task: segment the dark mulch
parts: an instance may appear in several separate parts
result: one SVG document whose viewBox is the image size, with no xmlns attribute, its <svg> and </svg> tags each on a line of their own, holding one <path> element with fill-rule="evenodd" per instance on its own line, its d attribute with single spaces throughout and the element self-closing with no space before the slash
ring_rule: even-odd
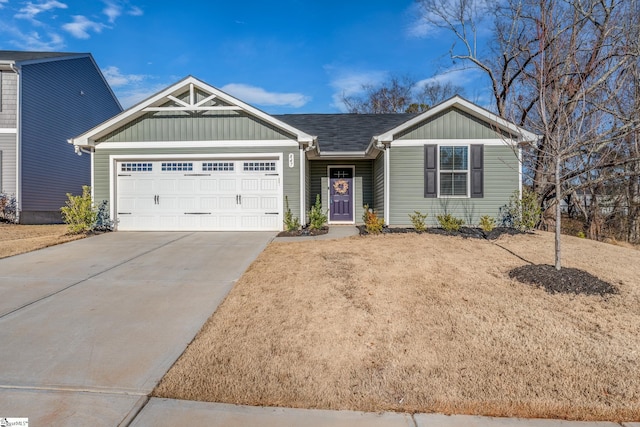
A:
<svg viewBox="0 0 640 427">
<path fill-rule="evenodd" d="M 395 234 L 416 233 L 420 234 L 425 233 L 452 236 L 459 236 L 465 238 L 474 238 L 491 240 L 495 240 L 504 234 L 513 235 L 527 233 L 516 229 L 507 227 L 496 227 L 490 232 L 486 232 L 479 228 L 469 227 L 461 227 L 459 231 L 447 231 L 441 228 L 435 227 L 429 227 L 425 232 L 418 232 L 415 228 L 384 227 L 382 233 L 385 234 Z M 360 235 L 369 235 L 364 225 L 357 226 Z"/>
<path fill-rule="evenodd" d="M 299 230 L 293 231 L 283 231 L 278 234 L 277 237 L 294 237 L 311 236 L 315 236 L 327 234 L 329 229 L 326 225 L 320 229 L 315 229 L 303 228 Z"/>
<path fill-rule="evenodd" d="M 509 272 L 509 277 L 516 279 L 521 282 L 540 287 L 552 294 L 558 293 L 569 294 L 599 295 L 601 296 L 618 293 L 618 289 L 613 285 L 598 278 L 585 271 L 573 268 L 562 268 L 558 272 L 553 265 L 525 265 L 514 269 Z"/>
</svg>

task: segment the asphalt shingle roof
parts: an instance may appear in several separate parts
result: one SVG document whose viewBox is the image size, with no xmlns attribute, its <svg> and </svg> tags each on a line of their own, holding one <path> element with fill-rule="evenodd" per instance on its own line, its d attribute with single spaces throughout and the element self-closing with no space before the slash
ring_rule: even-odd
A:
<svg viewBox="0 0 640 427">
<path fill-rule="evenodd" d="M 22 51 L 12 51 L 0 50 L 0 61 L 17 61 L 15 62 L 26 61 L 44 59 L 61 57 L 70 56 L 80 55 L 79 53 L 63 52 L 44 52 Z"/>
<path fill-rule="evenodd" d="M 365 151 L 373 136 L 379 135 L 395 127 L 416 116 L 416 114 L 287 114 L 285 115 L 272 116 L 310 135 L 318 137 L 318 144 L 321 152 L 336 152 Z"/>
</svg>

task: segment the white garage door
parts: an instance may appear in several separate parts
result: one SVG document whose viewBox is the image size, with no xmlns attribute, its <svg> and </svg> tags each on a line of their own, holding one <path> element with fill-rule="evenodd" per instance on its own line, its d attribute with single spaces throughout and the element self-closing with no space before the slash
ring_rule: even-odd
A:
<svg viewBox="0 0 640 427">
<path fill-rule="evenodd" d="M 117 163 L 117 199 L 116 212 L 118 230 L 156 230 L 177 231 L 198 230 L 221 231 L 254 230 L 280 230 L 282 222 L 282 182 L 279 175 L 279 160 L 194 160 L 154 161 L 122 161 Z"/>
</svg>

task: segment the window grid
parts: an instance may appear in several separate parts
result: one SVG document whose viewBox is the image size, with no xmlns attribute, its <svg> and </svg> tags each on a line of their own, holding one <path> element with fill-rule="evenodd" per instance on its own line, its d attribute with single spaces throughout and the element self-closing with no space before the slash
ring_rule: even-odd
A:
<svg viewBox="0 0 640 427">
<path fill-rule="evenodd" d="M 440 170 L 439 177 L 440 196 L 468 196 L 468 146 L 441 146 L 439 152 L 440 156 L 439 161 Z"/>
<path fill-rule="evenodd" d="M 152 163 L 122 163 L 121 166 L 121 172 L 150 172 L 154 169 Z"/>
<path fill-rule="evenodd" d="M 234 163 L 232 162 L 204 162 L 202 165 L 202 170 L 205 171 L 234 171 Z"/>
<path fill-rule="evenodd" d="M 161 166 L 161 170 L 164 171 L 192 171 L 193 169 L 193 163 L 191 162 L 163 162 Z"/>
<path fill-rule="evenodd" d="M 276 171 L 276 162 L 264 161 L 259 162 L 244 162 L 244 171 Z"/>
</svg>

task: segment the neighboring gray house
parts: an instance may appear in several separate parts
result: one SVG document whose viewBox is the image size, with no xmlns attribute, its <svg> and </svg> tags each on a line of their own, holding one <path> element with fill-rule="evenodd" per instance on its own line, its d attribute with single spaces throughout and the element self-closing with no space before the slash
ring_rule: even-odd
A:
<svg viewBox="0 0 640 427">
<path fill-rule="evenodd" d="M 16 197 L 19 222 L 24 224 L 61 222 L 60 209 L 67 199 L 66 193 L 80 194 L 83 185 L 89 185 L 91 177 L 91 162 L 89 156 L 76 156 L 73 148 L 66 143 L 67 139 L 88 129 L 119 113 L 122 109 L 91 55 L 87 53 L 33 52 L 19 51 L 0 51 L 0 192 Z"/>
<path fill-rule="evenodd" d="M 431 222 L 438 213 L 447 211 L 473 224 L 484 214 L 496 217 L 513 192 L 521 188 L 520 150 L 519 143 L 536 139 L 534 135 L 457 96 L 420 114 L 367 115 L 332 114 L 270 115 L 190 76 L 70 141 L 77 149 L 92 153 L 94 201 L 107 200 L 118 230 L 282 230 L 286 199 L 294 215 L 304 220 L 318 193 L 328 213 L 330 225 L 360 223 L 365 203 L 377 210 L 391 226 L 411 225 L 408 214 L 416 210 L 428 213 Z"/>
</svg>

